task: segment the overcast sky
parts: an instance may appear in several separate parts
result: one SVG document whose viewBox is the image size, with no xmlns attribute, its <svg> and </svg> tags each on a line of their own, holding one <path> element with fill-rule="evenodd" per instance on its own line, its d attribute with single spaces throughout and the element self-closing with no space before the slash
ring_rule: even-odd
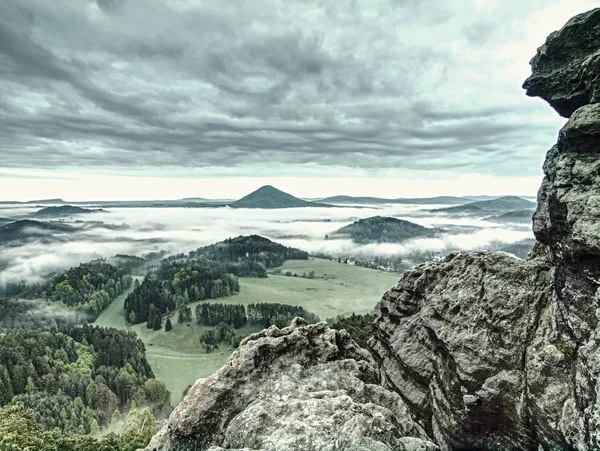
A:
<svg viewBox="0 0 600 451">
<path fill-rule="evenodd" d="M 534 194 L 541 179 L 541 163 L 564 121 L 540 99 L 527 98 L 520 86 L 530 72 L 528 62 L 549 33 L 561 27 L 570 17 L 598 5 L 596 0 L 347 0 L 230 0 L 0 0 L 0 199 L 21 199 L 60 197 L 68 200 L 133 198 L 238 197 L 268 182 L 301 197 L 338 194 L 421 196 L 441 194 Z"/>
</svg>

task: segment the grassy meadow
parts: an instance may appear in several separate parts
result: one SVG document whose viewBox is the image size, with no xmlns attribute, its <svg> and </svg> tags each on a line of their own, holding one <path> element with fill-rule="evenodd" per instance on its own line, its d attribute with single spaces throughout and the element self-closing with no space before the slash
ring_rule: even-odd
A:
<svg viewBox="0 0 600 451">
<path fill-rule="evenodd" d="M 322 320 L 339 315 L 347 315 L 353 313 L 368 313 L 380 299 L 382 294 L 399 280 L 399 275 L 381 272 L 371 269 L 347 265 L 327 260 L 312 259 L 306 260 L 287 260 L 281 268 L 281 275 L 270 274 L 268 278 L 240 278 L 240 293 L 228 298 L 217 299 L 213 302 L 250 304 L 264 302 L 275 302 L 301 306 L 319 316 Z M 233 349 L 224 345 L 207 355 L 199 345 L 199 334 L 208 328 L 192 323 L 178 324 L 175 315 L 171 318 L 173 330 L 166 332 L 164 328 L 159 331 L 148 330 L 144 322 L 133 326 L 126 324 L 123 306 L 126 295 L 133 289 L 129 289 L 116 299 L 100 315 L 96 321 L 97 325 L 135 331 L 146 345 L 147 357 L 157 378 L 163 380 L 172 394 L 172 401 L 174 405 L 181 400 L 183 390 L 198 379 L 212 374 L 224 364 Z M 238 332 L 248 334 L 260 330 L 255 326 L 244 326 Z M 303 273 L 308 274 L 311 270 L 315 272 L 315 279 L 300 278 Z M 298 277 L 282 275 L 288 272 L 297 273 Z M 189 305 L 194 310 L 197 303 L 193 303 Z"/>
</svg>

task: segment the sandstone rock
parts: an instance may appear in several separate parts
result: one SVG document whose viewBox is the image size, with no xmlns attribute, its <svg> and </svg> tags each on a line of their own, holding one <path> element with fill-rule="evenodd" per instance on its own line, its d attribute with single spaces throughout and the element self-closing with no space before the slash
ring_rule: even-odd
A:
<svg viewBox="0 0 600 451">
<path fill-rule="evenodd" d="M 560 30 L 549 35 L 544 45 L 539 48 L 537 53 L 530 62 L 532 69 L 532 74 L 525 82 L 523 86 L 528 96 L 538 96 L 544 99 L 562 116 L 569 117 L 575 110 L 587 104 L 600 102 L 600 7 L 588 12 L 575 16 Z"/>
<path fill-rule="evenodd" d="M 547 306 L 551 297 L 551 267 L 543 262 L 519 260 L 505 253 L 453 253 L 438 263 L 426 264 L 406 273 L 398 285 L 383 296 L 380 315 L 375 324 L 375 332 L 370 344 L 381 366 L 384 387 L 399 393 L 410 407 L 412 415 L 443 449 L 531 449 L 536 443 L 527 406 L 527 389 L 526 358 L 528 346 L 534 336 L 541 313 Z"/>
<path fill-rule="evenodd" d="M 384 295 L 374 335 L 369 344 L 381 366 L 383 385 L 399 394 L 406 402 L 413 416 L 442 449 L 565 449 L 600 450 L 600 103 L 600 8 L 572 18 L 560 31 L 552 34 L 531 61 L 533 73 L 524 86 L 530 95 L 539 95 L 569 120 L 560 132 L 557 144 L 548 152 L 544 166 L 544 179 L 538 194 L 538 206 L 533 218 L 533 230 L 538 241 L 528 261 L 512 260 L 499 254 L 481 253 L 460 253 L 451 255 L 441 262 L 428 264 L 406 273 L 398 285 Z"/>
<path fill-rule="evenodd" d="M 225 366 L 212 376 L 197 381 L 183 401 L 172 413 L 167 423 L 153 439 L 146 450 L 211 449 L 292 450 L 415 450 L 430 451 L 438 448 L 428 440 L 425 431 L 411 419 L 403 402 L 397 394 L 389 392 L 378 385 L 378 371 L 369 353 L 355 345 L 346 332 L 332 330 L 324 323 L 307 326 L 303 320 L 297 318 L 290 327 L 279 330 L 275 326 L 247 338 L 232 355 Z"/>
</svg>

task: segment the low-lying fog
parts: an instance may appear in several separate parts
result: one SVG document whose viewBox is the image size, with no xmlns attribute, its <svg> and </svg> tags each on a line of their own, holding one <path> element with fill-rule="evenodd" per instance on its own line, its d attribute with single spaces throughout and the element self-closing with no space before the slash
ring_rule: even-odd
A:
<svg viewBox="0 0 600 451">
<path fill-rule="evenodd" d="M 389 205 L 366 207 L 273 209 L 191 208 L 112 208 L 108 211 L 70 216 L 61 220 L 80 229 L 77 233 L 57 233 L 52 240 L 40 239 L 17 246 L 0 246 L 0 285 L 12 280 L 38 280 L 47 273 L 99 257 L 109 257 L 118 253 L 141 255 L 153 251 L 165 250 L 171 253 L 185 252 L 237 235 L 258 234 L 286 245 L 300 248 L 313 253 L 325 253 L 333 256 L 356 257 L 407 255 L 416 251 L 447 252 L 458 249 L 479 249 L 498 243 L 511 243 L 533 237 L 530 224 L 502 224 L 466 217 L 456 218 L 428 211 L 445 205 Z M 447 231 L 438 238 L 416 239 L 399 244 L 378 244 L 358 245 L 347 239 L 324 239 L 326 235 L 358 219 L 376 215 L 397 217 L 425 226 L 442 228 Z M 37 211 L 39 207 L 6 205 L 0 207 L 0 217 L 22 219 L 28 214 Z M 109 227 L 86 223 L 90 221 L 100 221 Z"/>
</svg>

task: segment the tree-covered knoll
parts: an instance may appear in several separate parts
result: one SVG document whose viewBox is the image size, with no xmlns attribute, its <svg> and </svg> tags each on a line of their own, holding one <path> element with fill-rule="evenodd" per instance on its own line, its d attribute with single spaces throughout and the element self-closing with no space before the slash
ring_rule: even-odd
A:
<svg viewBox="0 0 600 451">
<path fill-rule="evenodd" d="M 74 214 L 84 214 L 101 212 L 105 212 L 105 210 L 99 209 L 90 209 L 76 206 L 68 205 L 63 205 L 59 206 L 51 206 L 43 208 L 31 214 L 32 217 L 57 217 L 70 216 Z"/>
<path fill-rule="evenodd" d="M 377 216 L 358 220 L 353 223 L 339 229 L 334 233 L 348 235 L 357 243 L 385 242 L 392 243 L 401 242 L 412 238 L 423 237 L 432 237 L 439 233 L 439 229 L 428 228 L 408 221 L 390 217 Z"/>
<path fill-rule="evenodd" d="M 23 241 L 32 240 L 49 240 L 52 234 L 60 234 L 64 235 L 74 233 L 77 229 L 69 225 L 58 222 L 46 222 L 24 219 L 0 226 L 0 244 L 8 244 L 13 245 Z"/>
<path fill-rule="evenodd" d="M 147 276 L 126 298 L 124 307 L 128 321 L 133 324 L 146 321 L 150 328 L 161 329 L 154 326 L 161 321 L 160 315 L 179 309 L 184 310 L 188 303 L 208 299 L 214 299 L 229 296 L 240 290 L 239 283 L 237 276 L 227 272 L 223 266 L 212 263 L 208 264 L 204 263 L 188 266 L 177 261 L 165 261 L 156 272 Z"/>
<path fill-rule="evenodd" d="M 209 260 L 223 264 L 228 271 L 238 276 L 267 277 L 266 268 L 278 267 L 286 260 L 298 259 L 303 260 L 308 259 L 308 253 L 299 249 L 288 247 L 257 235 L 251 235 L 230 238 L 218 243 L 203 247 L 191 252 L 186 256 L 182 254 L 171 259 Z"/>
<path fill-rule="evenodd" d="M 138 405 L 150 405 L 155 409 L 159 410 L 170 404 L 170 395 L 162 383 L 156 380 L 146 359 L 144 345 L 135 334 L 116 330 L 85 325 L 61 332 L 21 331 L 16 330 L 0 333 L 0 405 L 19 404 L 34 412 L 35 420 L 47 428 L 58 428 L 63 435 L 73 435 L 88 434 L 109 423 L 116 410 L 126 411 L 133 400 Z"/>
<path fill-rule="evenodd" d="M 117 254 L 109 259 L 109 263 L 123 270 L 129 274 L 143 274 L 149 265 L 149 260 L 145 258 L 133 255 L 123 254 Z"/>
<path fill-rule="evenodd" d="M 102 310 L 110 304 L 114 298 L 118 296 L 125 290 L 131 286 L 133 278 L 124 268 L 119 268 L 100 260 L 95 260 L 61 272 L 48 275 L 46 282 L 30 283 L 23 281 L 9 281 L 0 288 L 0 295 L 8 297 L 19 297 L 27 299 L 43 299 L 46 304 L 55 304 L 81 314 L 87 315 L 89 320 L 94 320 Z"/>
</svg>

